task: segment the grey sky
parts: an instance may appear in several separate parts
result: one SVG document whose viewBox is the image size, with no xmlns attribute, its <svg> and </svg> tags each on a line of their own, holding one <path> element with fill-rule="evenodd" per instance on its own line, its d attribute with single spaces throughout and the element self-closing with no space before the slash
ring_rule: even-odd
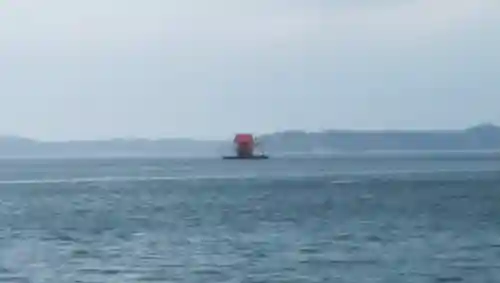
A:
<svg viewBox="0 0 500 283">
<path fill-rule="evenodd" d="M 328 1 L 264 0 L 244 1 L 224 0 L 201 1 L 137 0 L 93 0 L 79 1 L 57 0 L 25 0 L 21 1 L 2 1 L 0 12 L 0 132 L 52 140 L 121 137 L 186 137 L 219 138 L 240 131 L 265 132 L 289 129 L 314 130 L 332 128 L 378 129 L 383 128 L 460 128 L 481 122 L 500 123 L 500 51 L 500 0 L 438 0 Z"/>
</svg>

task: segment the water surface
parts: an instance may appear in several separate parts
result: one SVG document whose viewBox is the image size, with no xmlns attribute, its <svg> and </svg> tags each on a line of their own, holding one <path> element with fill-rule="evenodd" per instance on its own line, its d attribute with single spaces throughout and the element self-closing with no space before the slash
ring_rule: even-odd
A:
<svg viewBox="0 0 500 283">
<path fill-rule="evenodd" d="M 317 282 L 500 282 L 500 160 L 484 156 L 476 158 L 396 158 L 303 158 L 245 162 L 202 159 L 136 159 L 0 160 L 0 282 Z"/>
</svg>

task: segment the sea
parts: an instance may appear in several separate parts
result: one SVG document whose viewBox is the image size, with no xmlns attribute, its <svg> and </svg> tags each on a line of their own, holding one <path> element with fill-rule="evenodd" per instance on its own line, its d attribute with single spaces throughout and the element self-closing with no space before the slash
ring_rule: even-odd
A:
<svg viewBox="0 0 500 283">
<path fill-rule="evenodd" d="M 256 161 L 222 160 L 218 158 L 142 158 L 0 159 L 0 282 L 92 283 L 165 282 L 191 282 L 272 283 L 276 282 L 423 283 L 455 282 L 500 283 L 500 156 L 495 154 L 462 155 L 415 154 L 411 155 L 381 154 L 364 156 L 280 157 Z"/>
</svg>

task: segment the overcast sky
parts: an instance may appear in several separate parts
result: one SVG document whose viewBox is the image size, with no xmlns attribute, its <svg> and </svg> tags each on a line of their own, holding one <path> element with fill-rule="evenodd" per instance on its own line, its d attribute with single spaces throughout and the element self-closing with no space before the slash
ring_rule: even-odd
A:
<svg viewBox="0 0 500 283">
<path fill-rule="evenodd" d="M 18 0 L 0 2 L 0 134 L 25 136 L 49 140 L 124 137 L 181 137 L 212 138 L 227 137 L 238 131 L 265 132 L 289 129 L 319 130 L 328 128 L 379 129 L 409 128 L 413 129 L 460 128 L 483 122 L 500 123 L 500 0 L 386 0 L 382 1 L 292 0 L 259 0 L 245 1 L 223 0 L 84 0 Z"/>
</svg>

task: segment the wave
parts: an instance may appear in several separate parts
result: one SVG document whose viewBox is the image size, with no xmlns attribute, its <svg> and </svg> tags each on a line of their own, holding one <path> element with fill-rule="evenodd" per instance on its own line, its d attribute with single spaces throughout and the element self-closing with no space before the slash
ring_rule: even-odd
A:
<svg viewBox="0 0 500 283">
<path fill-rule="evenodd" d="M 500 179 L 500 170 L 495 170 L 402 170 L 380 171 L 371 171 L 351 172 L 347 173 L 339 172 L 299 173 L 293 174 L 244 174 L 222 175 L 199 175 L 177 176 L 97 176 L 53 179 L 49 178 L 0 180 L 0 185 L 10 185 L 49 184 L 60 184 L 99 183 L 140 182 L 167 181 L 269 181 L 305 181 L 313 179 L 323 179 L 327 178 L 331 184 L 341 185 L 357 183 L 372 180 L 397 181 L 406 180 L 410 181 L 413 180 L 418 181 L 427 180 L 450 181 L 488 179 Z"/>
</svg>

